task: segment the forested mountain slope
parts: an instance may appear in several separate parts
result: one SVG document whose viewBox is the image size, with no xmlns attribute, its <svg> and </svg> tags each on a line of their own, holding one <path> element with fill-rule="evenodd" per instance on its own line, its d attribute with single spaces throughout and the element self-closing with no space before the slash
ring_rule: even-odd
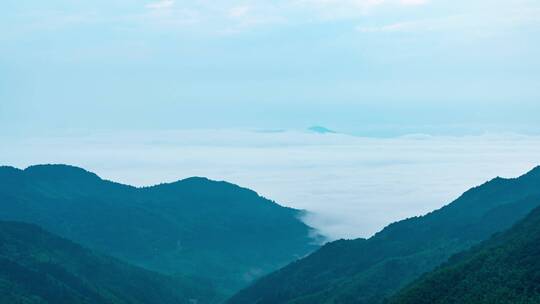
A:
<svg viewBox="0 0 540 304">
<path fill-rule="evenodd" d="M 61 165 L 40 165 L 21 170 L 10 167 L 0 167 L 0 220 L 22 221 L 39 225 L 47 230 L 92 249 L 149 269 L 172 275 L 197 277 L 216 286 L 222 294 L 227 295 L 239 289 L 258 277 L 307 254 L 317 248 L 311 236 L 314 232 L 300 220 L 301 211 L 283 207 L 258 195 L 253 191 L 225 182 L 217 182 L 202 178 L 191 178 L 172 183 L 143 188 L 137 188 L 103 180 L 96 175 L 76 167 Z"/>
<path fill-rule="evenodd" d="M 450 261 L 434 271 L 425 275 L 397 294 L 389 303 L 400 304 L 493 304 L 540 303 L 540 208 L 536 208 L 532 213 L 509 230 L 493 237 L 468 251 L 453 256 Z"/>
<path fill-rule="evenodd" d="M 215 303 L 215 295 L 208 286 L 200 286 L 199 282 L 175 279 L 153 272 L 129 265 L 112 258 L 96 254 L 69 241 L 51 234 L 36 226 L 24 223 L 0 221 L 0 303 L 53 304 L 147 304 Z"/>
<path fill-rule="evenodd" d="M 230 299 L 229 304 L 257 304 L 302 303 L 310 304 L 323 303 L 358 303 L 372 304 L 381 303 L 384 299 L 423 274 L 434 269 L 455 253 L 465 250 L 490 237 L 493 233 L 505 230 L 524 217 L 540 203 L 540 166 L 522 176 L 514 179 L 496 178 L 467 192 L 450 204 L 424 216 L 407 219 L 390 225 L 369 239 L 341 240 L 330 243 L 308 256 L 262 278 Z"/>
</svg>

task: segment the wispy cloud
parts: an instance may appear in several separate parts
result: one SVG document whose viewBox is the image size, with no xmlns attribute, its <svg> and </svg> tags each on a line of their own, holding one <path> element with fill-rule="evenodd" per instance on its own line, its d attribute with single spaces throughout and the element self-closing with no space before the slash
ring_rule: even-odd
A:
<svg viewBox="0 0 540 304">
<path fill-rule="evenodd" d="M 419 5 L 423 5 L 428 4 L 429 0 L 400 0 L 400 3 L 404 5 L 415 6 Z"/>
<path fill-rule="evenodd" d="M 397 22 L 375 26 L 357 26 L 356 30 L 363 33 L 406 32 L 452 31 L 457 31 L 469 35 L 481 32 L 493 32 L 502 29 L 514 28 L 532 23 L 540 24 L 540 10 L 534 10 L 519 8 L 513 8 L 503 12 L 493 13 L 472 13 L 468 12 L 463 14 L 449 15 L 436 18 L 428 18 Z"/>
<path fill-rule="evenodd" d="M 197 30 L 212 33 L 219 33 L 226 29 L 239 32 L 259 27 L 286 24 L 321 23 L 346 20 L 363 24 L 356 29 L 362 32 L 392 32 L 418 30 L 435 30 L 452 27 L 462 29 L 464 25 L 472 25 L 485 26 L 491 24 L 519 25 L 525 22 L 538 22 L 540 14 L 538 6 L 529 1 L 496 2 L 493 11 L 486 12 L 481 4 L 467 5 L 461 2 L 455 2 L 451 7 L 452 16 L 444 13 L 449 8 L 438 2 L 427 0 L 299 0 L 287 1 L 283 0 L 271 1 L 254 0 L 234 1 L 197 1 L 155 0 L 140 4 L 126 0 L 116 7 L 117 11 L 107 11 L 108 8 L 97 2 L 91 16 L 85 11 L 34 11 L 31 23 L 42 20 L 38 23 L 46 28 L 70 27 L 74 24 L 86 24 L 107 22 L 116 23 L 129 21 L 133 24 L 122 24 L 128 27 L 141 26 L 135 22 L 150 20 L 157 24 L 181 25 L 175 28 L 171 26 L 170 30 L 181 29 L 187 24 L 198 24 Z M 422 11 L 418 15 L 415 10 Z M 459 15 L 467 18 L 455 17 Z"/>
<path fill-rule="evenodd" d="M 142 15 L 136 16 L 135 20 L 142 20 L 149 21 L 156 25 L 164 26 L 164 30 L 172 30 L 181 29 L 188 25 L 198 24 L 202 19 L 200 11 L 193 8 L 185 7 L 177 7 L 175 0 L 163 0 L 150 3 L 145 6 L 148 11 Z"/>
<path fill-rule="evenodd" d="M 429 0 L 299 0 L 295 3 L 306 10 L 310 10 L 322 17 L 328 19 L 333 19 L 352 18 L 369 15 L 381 9 L 392 10 L 398 9 L 403 6 L 420 6 L 428 4 Z"/>
<path fill-rule="evenodd" d="M 246 5 L 241 5 L 243 6 L 237 6 L 230 8 L 228 12 L 228 16 L 232 18 L 241 18 L 246 16 L 250 11 L 250 7 Z"/>
<path fill-rule="evenodd" d="M 428 0 L 309 0 L 277 1 L 269 2 L 257 0 L 247 0 L 240 3 L 236 2 L 217 2 L 213 3 L 201 2 L 182 2 L 182 7 L 173 0 L 164 0 L 147 4 L 145 8 L 159 12 L 165 19 L 174 19 L 174 15 L 179 14 L 178 19 L 183 19 L 183 11 L 197 11 L 202 20 L 205 20 L 207 27 L 215 27 L 220 32 L 233 32 L 240 31 L 263 25 L 290 23 L 292 24 L 306 22 L 336 20 L 347 18 L 354 18 L 371 14 L 376 9 L 385 7 L 418 6 L 428 4 Z M 162 12 L 167 11 L 167 16 Z"/>
<path fill-rule="evenodd" d="M 395 32 L 400 31 L 413 30 L 419 27 L 420 23 L 416 22 L 412 21 L 414 22 L 402 22 L 396 23 L 380 26 L 370 27 L 360 26 L 356 27 L 356 30 L 360 32 L 366 33 L 387 32 Z"/>
<path fill-rule="evenodd" d="M 161 1 L 150 3 L 146 5 L 147 8 L 152 9 L 158 9 L 156 10 L 167 9 L 171 8 L 175 5 L 175 1 L 173 0 L 161 0 Z"/>
</svg>

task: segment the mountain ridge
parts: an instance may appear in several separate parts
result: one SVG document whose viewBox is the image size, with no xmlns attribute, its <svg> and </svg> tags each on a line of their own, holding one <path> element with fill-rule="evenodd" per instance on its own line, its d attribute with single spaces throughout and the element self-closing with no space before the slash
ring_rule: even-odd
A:
<svg viewBox="0 0 540 304">
<path fill-rule="evenodd" d="M 197 302 L 202 304 L 215 303 L 213 294 L 210 287 L 197 287 L 198 282 L 178 278 L 174 279 L 163 275 L 126 264 L 116 259 L 95 253 L 68 240 L 49 233 L 35 225 L 10 221 L 0 221 L 0 303 L 57 304 L 138 304 L 159 303 L 168 304 Z"/>
<path fill-rule="evenodd" d="M 465 192 L 452 202 L 439 209 L 422 216 L 414 217 L 390 224 L 369 239 L 342 240 L 325 245 L 310 255 L 260 279 L 228 300 L 228 304 L 240 304 L 254 303 L 263 304 L 300 303 L 364 304 L 382 303 L 385 298 L 422 274 L 433 269 L 445 261 L 452 255 L 486 239 L 494 233 L 504 230 L 525 216 L 533 209 L 538 206 L 540 194 L 540 166 L 517 178 L 506 179 L 496 178 Z"/>
<path fill-rule="evenodd" d="M 515 303 L 538 303 L 540 299 L 540 290 L 537 285 L 540 275 L 540 209 L 538 206 L 522 220 L 518 222 L 508 230 L 500 233 L 466 251 L 454 255 L 445 263 L 430 272 L 423 275 L 400 291 L 387 302 L 391 304 L 439 304 L 494 303 L 508 304 Z"/>
<path fill-rule="evenodd" d="M 202 276 L 209 279 L 218 287 L 223 295 L 229 295 L 254 279 L 287 263 L 305 255 L 318 247 L 313 241 L 314 230 L 300 220 L 303 211 L 281 206 L 249 189 L 225 182 L 196 177 L 148 187 L 135 187 L 102 179 L 95 174 L 75 166 L 59 165 L 37 165 L 23 170 L 11 168 L 0 169 L 0 220 L 11 220 L 29 222 L 43 227 L 47 230 L 97 251 L 110 255 L 138 266 L 170 275 Z"/>
</svg>

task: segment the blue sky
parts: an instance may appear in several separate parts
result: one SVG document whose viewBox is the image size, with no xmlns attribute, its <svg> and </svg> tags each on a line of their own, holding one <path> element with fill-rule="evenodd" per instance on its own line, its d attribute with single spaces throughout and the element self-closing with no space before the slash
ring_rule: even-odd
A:
<svg viewBox="0 0 540 304">
<path fill-rule="evenodd" d="M 21 1 L 3 0 L 0 16 L 0 128 L 4 134 L 25 134 L 54 133 L 67 130 L 106 130 L 216 128 L 297 129 L 319 124 L 358 135 L 383 136 L 417 133 L 462 135 L 495 132 L 539 133 L 540 90 L 540 5 L 538 1 L 517 0 L 493 1 L 382 0 L 204 1 L 171 0 Z"/>
</svg>

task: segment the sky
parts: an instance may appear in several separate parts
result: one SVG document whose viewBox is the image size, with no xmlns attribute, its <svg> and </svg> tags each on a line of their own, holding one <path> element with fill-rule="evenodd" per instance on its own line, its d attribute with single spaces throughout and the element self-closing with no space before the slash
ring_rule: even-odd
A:
<svg viewBox="0 0 540 304">
<path fill-rule="evenodd" d="M 471 1 L 403 0 L 294 0 L 290 1 L 120 0 L 75 1 L 69 0 L 4 0 L 0 15 L 0 132 L 23 135 L 41 133 L 52 134 L 67 130 L 106 130 L 214 128 L 300 129 L 316 124 L 363 136 L 393 136 L 413 133 L 457 135 L 497 132 L 540 133 L 537 118 L 540 108 L 540 39 L 540 2 L 527 0 L 475 0 Z"/>
<path fill-rule="evenodd" d="M 273 1 L 141 0 L 3 0 L 0 12 L 0 165 L 23 167 L 38 163 L 66 163 L 87 168 L 108 179 L 138 185 L 148 185 L 197 175 L 238 183 L 280 203 L 310 211 L 305 220 L 331 238 L 368 236 L 394 220 L 421 214 L 444 205 L 469 188 L 499 175 L 514 178 L 540 163 L 540 25 L 540 2 L 531 0 L 277 0 Z M 319 135 L 305 130 L 317 124 L 338 132 Z"/>
</svg>

